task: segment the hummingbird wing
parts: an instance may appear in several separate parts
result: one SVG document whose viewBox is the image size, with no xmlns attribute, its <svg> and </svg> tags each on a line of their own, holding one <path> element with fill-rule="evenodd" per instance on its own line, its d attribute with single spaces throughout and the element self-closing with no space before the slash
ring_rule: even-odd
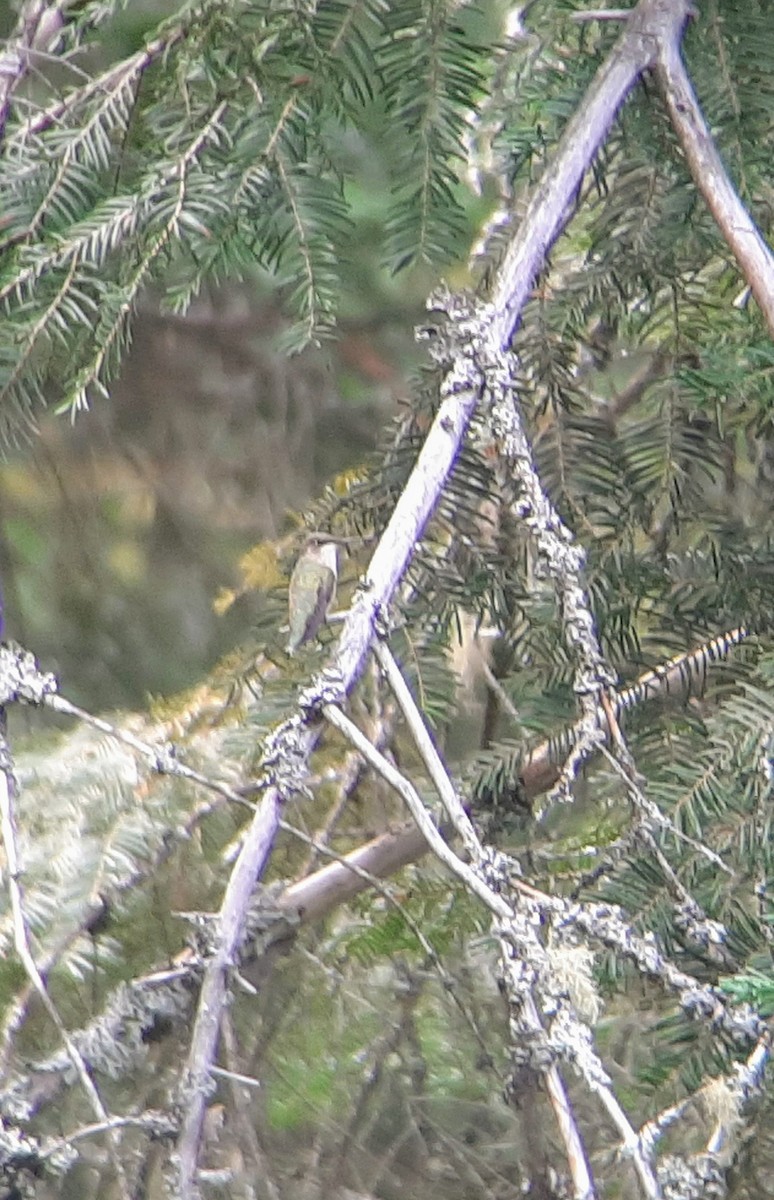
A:
<svg viewBox="0 0 774 1200">
<path fill-rule="evenodd" d="M 313 638 L 323 623 L 335 593 L 336 575 L 331 569 L 318 561 L 310 561 L 302 558 L 297 564 L 292 574 L 289 586 L 289 636 L 286 650 L 290 655 L 301 645 Z"/>
</svg>

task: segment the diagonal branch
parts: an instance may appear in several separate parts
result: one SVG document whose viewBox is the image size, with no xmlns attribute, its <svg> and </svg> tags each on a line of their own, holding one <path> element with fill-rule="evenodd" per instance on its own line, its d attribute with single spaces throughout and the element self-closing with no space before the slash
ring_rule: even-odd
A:
<svg viewBox="0 0 774 1200">
<path fill-rule="evenodd" d="M 31 52 L 35 49 L 47 49 L 56 37 L 63 24 L 63 9 L 67 4 L 61 0 L 25 0 L 20 12 L 14 35 L 5 45 L 0 56 L 0 141 L 4 137 L 14 93 L 28 72 Z"/>
<path fill-rule="evenodd" d="M 117 1136 L 110 1124 L 110 1118 L 78 1047 L 66 1028 L 57 1008 L 50 996 L 32 952 L 22 886 L 23 869 L 18 854 L 14 799 L 15 781 L 9 747 L 4 732 L 0 733 L 0 828 L 4 850 L 8 866 L 8 888 L 13 918 L 16 952 L 30 981 L 61 1038 L 71 1065 L 101 1126 L 108 1130 L 110 1155 L 119 1183 L 122 1200 L 129 1200 L 130 1192 L 123 1166 L 117 1152 L 118 1144 Z M 6 713 L 0 709 L 0 722 L 4 723 Z"/>
<path fill-rule="evenodd" d="M 427 853 L 429 847 L 423 834 L 412 821 L 408 826 L 385 833 L 352 851 L 339 863 L 333 863 L 288 887 L 280 899 L 281 906 L 299 913 L 304 921 L 320 920 L 335 907 L 361 893 L 368 885 L 356 872 L 361 869 L 381 878 L 388 877 Z M 749 637 L 749 631 L 741 627 L 718 637 L 647 672 L 612 697 L 614 714 L 618 718 L 641 703 L 669 698 L 682 699 L 700 692 L 709 666 L 727 654 L 731 648 Z M 527 754 L 519 772 L 519 789 L 529 802 L 553 787 L 559 777 L 561 759 L 567 746 L 576 737 L 575 728 L 571 727 L 557 737 L 546 739 Z M 606 739 L 611 736 L 607 714 L 601 705 L 597 712 L 597 719 Z"/>
<path fill-rule="evenodd" d="M 736 1040 L 765 1037 L 765 1024 L 744 1005 L 734 1007 L 724 994 L 679 970 L 659 951 L 653 939 L 634 937 L 616 910 L 605 904 L 581 904 L 537 891 L 517 879 L 518 891 L 527 902 L 533 900 L 559 923 L 577 924 L 588 936 L 632 963 L 641 974 L 660 979 L 665 992 L 674 996 L 686 1012 L 713 1022 Z M 71 1033 L 72 1039 L 89 1046 L 89 1070 L 116 1075 L 116 1054 L 120 1056 L 122 1072 L 145 1060 L 149 1033 L 161 1023 L 173 1030 L 188 1022 L 193 996 L 200 982 L 200 963 L 189 956 L 173 967 L 144 976 L 116 989 L 97 1018 L 87 1028 Z M 387 834 L 341 858 L 331 865 L 269 897 L 272 923 L 258 944 L 247 948 L 246 964 L 293 936 L 296 925 L 316 922 L 346 899 L 378 884 L 373 875 L 383 878 L 430 849 L 426 838 L 412 821 L 411 830 Z M 21 1104 L 29 1117 L 58 1102 L 70 1064 L 67 1056 L 59 1052 L 50 1059 L 27 1065 L 24 1077 L 0 1090 L 0 1112 L 17 1115 Z M 373 761 L 379 770 L 381 755 Z M 364 751 L 373 750 L 366 739 Z"/>
<path fill-rule="evenodd" d="M 285 800 L 303 789 L 308 759 L 320 735 L 318 713 L 325 704 L 343 701 L 359 677 L 373 634 L 403 575 L 455 461 L 464 433 L 486 384 L 471 352 L 473 345 L 486 348 L 485 359 L 507 351 L 519 316 L 545 255 L 571 214 L 573 199 L 621 104 L 644 69 L 651 65 L 659 40 L 678 41 L 689 8 L 686 1 L 642 0 L 565 131 L 496 276 L 490 304 L 478 306 L 471 318 L 454 331 L 449 344 L 451 352 L 440 386 L 441 405 L 405 489 L 382 536 L 348 616 L 330 667 L 301 698 L 301 713 L 284 722 L 267 742 L 263 762 L 266 790 L 229 881 L 219 915 L 217 947 L 206 968 L 181 1097 L 186 1108 L 178 1148 L 178 1190 L 182 1200 L 188 1200 L 196 1193 L 196 1162 L 223 1010 L 227 999 L 228 972 L 237 955 L 252 889 L 268 862 Z"/>
<path fill-rule="evenodd" d="M 463 864 L 437 834 L 419 798 L 402 789 L 415 821 L 424 830 L 430 825 L 429 842 L 435 854 L 464 880 L 472 879 L 467 888 L 485 901 L 496 918 L 500 914 L 481 887 L 489 888 L 489 877 L 499 870 L 489 848 L 484 847 L 465 812 L 396 662 L 385 645 L 377 642 L 376 653 L 405 718 L 413 740 L 448 813 L 453 820 L 472 862 Z M 620 1134 L 623 1146 L 632 1157 L 644 1194 L 651 1200 L 658 1200 L 660 1195 L 653 1167 L 642 1152 L 634 1131 L 618 1101 L 596 1053 L 591 1048 L 591 1033 L 570 1007 L 554 1016 L 552 1036 L 559 1030 L 559 1044 L 573 1056 L 591 1091 L 597 1094 Z M 542 1072 L 566 1152 L 577 1196 L 593 1194 L 593 1186 L 582 1141 L 556 1063 L 551 1063 Z M 542 947 L 533 930 L 525 941 L 523 924 L 517 921 L 515 904 L 504 898 L 511 894 L 532 899 L 545 920 L 546 910 L 554 900 L 512 876 L 494 895 L 509 911 L 506 921 L 496 920 L 493 929 L 500 942 L 502 964 L 508 964 L 516 950 L 529 959 L 532 941 L 543 959 Z M 548 1049 L 549 1043 L 535 998 L 535 987 L 522 980 L 507 993 L 513 1023 Z M 510 973 L 506 966 L 501 977 L 507 989 Z M 329 708 L 325 717 L 332 719 Z"/>
<path fill-rule="evenodd" d="M 436 856 L 463 882 L 470 893 L 477 896 L 487 907 L 495 919 L 495 930 L 503 947 L 518 946 L 517 923 L 513 905 L 486 880 L 487 852 L 478 839 L 455 795 L 454 790 L 394 659 L 383 647 L 377 647 L 381 664 L 407 719 L 421 755 L 441 796 L 464 833 L 466 848 L 471 857 L 471 863 L 466 863 L 448 846 L 414 787 L 386 758 L 375 749 L 355 725 L 335 705 L 326 705 L 325 718 L 352 743 L 373 767 L 401 796 Z M 544 1081 L 564 1144 L 577 1196 L 593 1200 L 594 1189 L 583 1145 L 560 1073 L 555 1063 L 550 1063 L 543 1072 Z M 520 1021 L 533 1037 L 545 1039 L 545 1032 L 531 991 L 520 988 L 518 998 L 509 994 L 509 999 L 520 1008 Z M 550 906 L 552 901 L 550 897 L 515 879 L 511 884 L 513 889 Z"/>
<path fill-rule="evenodd" d="M 707 125 L 680 55 L 679 47 L 672 41 L 662 40 L 659 44 L 655 75 L 660 85 L 668 112 L 679 138 L 695 183 L 705 200 L 726 241 L 731 249 L 760 308 L 770 333 L 774 336 L 774 257 L 730 180 Z"/>
<path fill-rule="evenodd" d="M 107 722 L 75 706 L 57 692 L 55 678 L 41 671 L 31 655 L 17 647 L 0 647 L 0 694 L 6 704 L 17 702 L 39 704 L 87 723 L 129 747 L 157 773 L 178 776 L 212 792 L 213 800 L 202 800 L 191 809 L 186 820 L 160 838 L 156 853 L 142 866 L 136 865 L 97 898 L 89 898 L 72 927 L 36 961 L 40 972 L 45 978 L 66 951 L 105 909 L 144 882 L 209 813 L 226 801 L 247 805 L 243 796 L 221 780 L 190 768 L 171 744 L 144 740 L 131 731 Z M 277 904 L 306 922 L 318 921 L 337 906 L 372 886 L 375 878 L 385 879 L 426 854 L 429 844 L 413 822 L 382 834 L 343 856 L 332 856 L 339 860 L 287 886 Z M 618 718 L 640 703 L 670 698 L 679 701 L 702 691 L 709 667 L 750 635 L 742 626 L 650 670 L 612 697 L 614 710 Z M 536 746 L 521 765 L 519 787 L 528 801 L 554 785 L 559 771 L 558 763 L 575 735 L 572 728 Z M 34 988 L 28 983 L 14 1002 L 8 1004 L 0 1030 L 0 1066 L 7 1062 L 13 1037 L 25 1019 Z M 607 714 L 601 707 L 597 713 L 600 726 L 608 737 Z M 381 749 L 381 734 L 377 733 L 374 744 Z"/>
</svg>

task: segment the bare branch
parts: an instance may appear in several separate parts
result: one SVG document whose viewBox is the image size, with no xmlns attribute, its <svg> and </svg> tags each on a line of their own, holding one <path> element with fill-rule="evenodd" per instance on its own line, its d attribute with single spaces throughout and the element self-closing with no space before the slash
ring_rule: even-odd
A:
<svg viewBox="0 0 774 1200">
<path fill-rule="evenodd" d="M 320 735 L 314 716 L 327 703 L 339 702 L 350 691 L 361 671 L 376 626 L 395 592 L 456 458 L 464 432 L 481 394 L 483 381 L 464 351 L 464 338 L 488 348 L 490 358 L 507 351 L 514 328 L 546 253 L 568 217 L 574 196 L 621 103 L 641 73 L 652 61 L 656 36 L 678 37 L 688 8 L 684 1 L 666 4 L 664 0 L 643 0 L 569 123 L 499 270 L 489 305 L 481 305 L 474 322 L 457 332 L 460 349 L 447 365 L 440 389 L 441 403 L 408 482 L 375 551 L 361 587 L 347 616 L 330 670 L 302 697 L 306 712 L 281 726 L 267 744 L 264 765 L 268 786 L 229 881 L 221 909 L 218 949 L 207 965 L 183 1093 L 186 1109 L 179 1147 L 179 1189 L 182 1200 L 189 1200 L 195 1190 L 196 1161 L 221 1013 L 226 1000 L 227 971 L 236 954 L 252 887 L 265 867 L 278 826 L 280 809 L 290 794 L 303 789 L 306 762 Z"/>
<path fill-rule="evenodd" d="M 758 303 L 770 333 L 774 337 L 774 257 L 731 182 L 706 123 L 675 41 L 665 38 L 660 40 L 655 72 L 670 116 L 679 138 L 695 183 L 705 200 Z"/>
<path fill-rule="evenodd" d="M 443 802 L 472 859 L 472 867 L 466 867 L 464 876 L 456 864 L 451 868 L 464 879 L 469 871 L 477 882 L 491 872 L 488 857 L 456 792 L 395 660 L 382 642 L 376 642 L 375 652 L 404 715 L 418 751 Z M 568 1009 L 553 1020 L 557 1027 L 563 1019 L 562 1034 L 565 1046 L 573 1046 L 578 1065 L 589 1085 L 598 1095 L 620 1133 L 624 1149 L 632 1158 L 645 1195 L 651 1200 L 658 1200 L 660 1192 L 653 1169 L 643 1153 L 635 1132 L 619 1104 L 590 1044 L 591 1034 Z M 593 1187 L 575 1122 L 568 1108 L 563 1084 L 556 1068 L 550 1065 L 545 1072 L 547 1086 L 559 1128 L 563 1138 L 577 1195 L 593 1195 Z M 510 997 L 511 1003 L 520 1005 L 520 1020 L 531 1033 L 545 1036 L 534 999 L 521 985 Z M 425 809 L 418 797 L 407 797 L 412 814 L 423 830 L 437 855 L 447 866 L 449 852 L 442 840 L 427 836 Z M 499 931 L 503 944 L 501 952 L 507 960 L 509 948 L 524 949 L 515 931 L 525 926 L 516 922 L 512 910 L 509 919 Z M 508 880 L 508 889 L 553 906 L 554 902 L 512 876 Z M 468 884 L 468 888 L 486 900 L 480 891 Z M 509 894 L 503 887 L 496 894 Z M 494 916 L 500 915 L 490 904 Z"/>
<path fill-rule="evenodd" d="M 631 15 L 632 9 L 596 9 L 580 10 L 571 14 L 571 19 L 576 22 L 580 23 L 584 22 L 609 20 L 620 21 L 627 20 Z"/>
<path fill-rule="evenodd" d="M 334 863 L 287 888 L 280 900 L 282 906 L 298 912 L 304 920 L 316 921 L 336 907 L 366 889 L 368 874 L 384 879 L 428 852 L 428 843 L 413 823 L 383 834 L 346 855 L 340 863 Z M 723 656 L 729 649 L 749 636 L 747 629 L 739 628 L 645 673 L 637 681 L 614 696 L 614 707 L 618 716 L 639 703 L 670 697 L 682 699 L 700 689 L 709 664 Z M 555 742 L 564 743 L 565 736 L 543 742 L 526 756 L 519 780 L 526 800 L 531 800 L 549 789 L 559 776 Z M 607 732 L 607 716 L 600 705 L 597 716 L 601 727 Z M 575 732 L 571 729 L 566 736 L 572 738 Z"/>
<path fill-rule="evenodd" d="M 430 847 L 439 859 L 465 883 L 466 887 L 486 905 L 495 916 L 505 919 L 510 915 L 510 905 L 498 895 L 450 848 L 412 784 L 381 754 L 377 751 L 354 724 L 336 706 L 330 705 L 324 709 L 325 718 L 354 745 L 367 761 L 402 798 Z"/>
<path fill-rule="evenodd" d="M 552 899 L 516 878 L 508 877 L 508 888 L 494 889 L 485 877 L 491 872 L 493 880 L 498 870 L 472 828 L 466 828 L 465 844 L 473 860 L 472 865 L 463 862 L 446 843 L 414 788 L 370 743 L 338 708 L 329 704 L 324 710 L 326 718 L 356 746 L 366 759 L 400 794 L 436 856 L 463 881 L 469 891 L 483 901 L 493 915 L 504 961 L 510 963 L 524 947 L 519 933 L 526 929 L 530 938 L 537 937 L 529 922 L 519 921 L 505 895 L 515 890 L 548 907 L 554 906 Z M 593 1200 L 595 1193 L 583 1146 L 558 1068 L 551 1061 L 542 1068 L 546 1086 L 565 1147 L 576 1196 Z M 449 798 L 453 788 L 423 725 L 391 656 L 383 655 L 383 664 L 390 672 L 390 682 L 400 703 L 405 706 L 420 748 L 436 785 L 449 802 L 456 819 L 464 824 L 468 819 L 456 798 Z M 519 1025 L 544 1046 L 545 1035 L 528 979 L 517 972 L 510 974 L 506 971 L 504 977 L 513 1014 L 517 1009 Z"/>
<path fill-rule="evenodd" d="M 100 1124 L 106 1127 L 110 1119 L 81 1054 L 66 1028 L 50 996 L 31 951 L 21 883 L 22 869 L 18 854 L 13 795 L 15 784 L 9 749 L 4 732 L 0 736 L 0 824 L 8 867 L 8 889 L 13 916 L 15 947 L 20 960 L 30 981 L 58 1032 L 77 1077 Z M 111 1159 L 118 1178 L 124 1200 L 129 1200 L 130 1190 L 122 1164 L 117 1152 L 117 1134 L 110 1128 L 108 1135 Z"/>
<path fill-rule="evenodd" d="M 626 27 L 596 75 L 586 96 L 567 125 L 556 152 L 533 194 L 518 231 L 505 257 L 493 295 L 493 303 L 497 311 L 494 319 L 493 342 L 504 349 L 508 347 L 512 333 L 544 255 L 568 217 L 567 207 L 607 133 L 618 110 L 641 73 L 652 65 L 659 46 L 664 43 L 677 44 L 691 8 L 689 0 L 641 0 L 629 16 Z"/>
<path fill-rule="evenodd" d="M 30 53 L 33 49 L 47 49 L 56 38 L 63 23 L 62 11 L 66 6 L 66 0 L 26 0 L 22 6 L 14 34 L 5 45 L 0 56 L 0 141 L 3 138 L 13 96 L 29 69 Z"/>
<path fill-rule="evenodd" d="M 453 978 L 447 971 L 439 955 L 409 911 L 398 897 L 395 891 L 387 886 L 378 878 L 353 862 L 349 856 L 340 855 L 325 845 L 318 843 L 300 830 L 283 821 L 280 826 L 286 831 L 310 845 L 314 845 L 318 854 L 331 858 L 364 880 L 366 886 L 372 888 L 388 902 L 401 916 L 407 927 L 411 931 L 440 978 L 446 991 L 451 995 L 456 1005 L 482 1050 L 488 1055 L 488 1046 L 475 1019 L 456 991 Z M 278 897 L 278 907 L 281 911 L 286 891 Z"/>
<path fill-rule="evenodd" d="M 379 639 L 374 644 L 374 652 L 407 723 L 409 731 L 445 808 L 447 814 L 467 850 L 476 850 L 478 840 L 469 817 L 453 783 L 449 776 L 431 736 L 394 657 L 385 642 Z"/>
</svg>

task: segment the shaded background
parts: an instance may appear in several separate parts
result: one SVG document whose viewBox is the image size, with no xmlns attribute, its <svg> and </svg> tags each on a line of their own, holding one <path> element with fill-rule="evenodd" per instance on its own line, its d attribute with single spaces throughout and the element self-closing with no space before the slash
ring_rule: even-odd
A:
<svg viewBox="0 0 774 1200">
<path fill-rule="evenodd" d="M 65 417 L 44 416 L 38 438 L 12 452 L 1 468 L 2 562 L 8 633 L 34 650 L 43 664 L 61 674 L 67 693 L 92 706 L 106 707 L 142 704 L 148 693 L 170 692 L 195 682 L 224 650 L 250 631 L 250 597 L 220 617 L 212 609 L 217 590 L 234 582 L 237 560 L 256 541 L 287 529 L 290 510 L 299 510 L 332 474 L 362 461 L 404 389 L 403 364 L 412 350 L 409 321 L 346 331 L 340 344 L 287 359 L 273 344 L 282 322 L 278 306 L 242 288 L 203 298 L 185 320 L 146 310 L 138 318 L 133 348 L 109 403 L 101 401 L 71 424 Z"/>
<path fill-rule="evenodd" d="M 6 451 L 0 469 L 0 563 L 6 602 L 6 634 L 23 642 L 60 675 L 67 695 L 94 708 L 144 705 L 149 694 L 169 693 L 197 681 L 222 652 L 249 634 L 251 615 L 249 596 L 220 618 L 211 607 L 218 590 L 234 583 L 238 558 L 257 541 L 289 528 L 291 516 L 337 472 L 361 463 L 375 445 L 380 428 L 408 393 L 407 381 L 418 356 L 412 332 L 438 274 L 423 266 L 394 277 L 382 268 L 384 229 L 390 203 L 390 152 L 376 119 L 373 136 L 341 145 L 350 170 L 354 225 L 347 249 L 338 341 L 288 358 L 277 343 L 285 324 L 282 291 L 257 269 L 248 280 L 202 294 L 184 318 L 161 313 L 154 297 L 148 295 L 135 323 L 133 345 L 108 403 L 100 399 L 73 423 L 51 411 L 39 414 L 39 437 Z M 137 50 L 162 13 L 175 11 L 175 4 L 134 0 L 101 34 L 106 63 Z M 56 86 L 61 66 L 45 62 L 25 86 L 41 101 Z M 478 229 L 485 202 L 468 194 L 471 240 Z M 15 18 L 9 0 L 0 0 L 0 36 L 13 30 Z M 467 261 L 469 241 L 459 246 L 459 263 Z"/>
</svg>

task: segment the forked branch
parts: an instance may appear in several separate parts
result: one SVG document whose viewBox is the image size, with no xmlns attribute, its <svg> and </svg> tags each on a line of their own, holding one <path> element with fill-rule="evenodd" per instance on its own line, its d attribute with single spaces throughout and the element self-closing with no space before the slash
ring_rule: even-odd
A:
<svg viewBox="0 0 774 1200">
<path fill-rule="evenodd" d="M 534 194 L 496 276 L 490 303 L 475 306 L 448 304 L 450 354 L 440 387 L 441 404 L 411 475 L 379 543 L 349 613 L 330 666 L 301 697 L 302 712 L 279 726 L 265 748 L 264 767 L 266 790 L 229 881 L 219 915 L 217 949 L 207 964 L 181 1096 L 185 1113 L 178 1148 L 178 1189 L 182 1200 L 189 1200 L 196 1192 L 197 1156 L 227 990 L 227 974 L 237 955 L 252 891 L 268 860 L 286 799 L 303 789 L 309 756 L 319 737 L 318 713 L 328 704 L 341 704 L 358 678 L 376 629 L 402 577 L 450 472 L 474 409 L 487 392 L 487 382 L 478 365 L 508 354 L 513 332 L 545 255 L 572 212 L 572 200 L 625 99 L 642 72 L 652 64 L 662 42 L 678 45 L 689 7 L 685 0 L 641 0 L 568 126 Z"/>
</svg>

